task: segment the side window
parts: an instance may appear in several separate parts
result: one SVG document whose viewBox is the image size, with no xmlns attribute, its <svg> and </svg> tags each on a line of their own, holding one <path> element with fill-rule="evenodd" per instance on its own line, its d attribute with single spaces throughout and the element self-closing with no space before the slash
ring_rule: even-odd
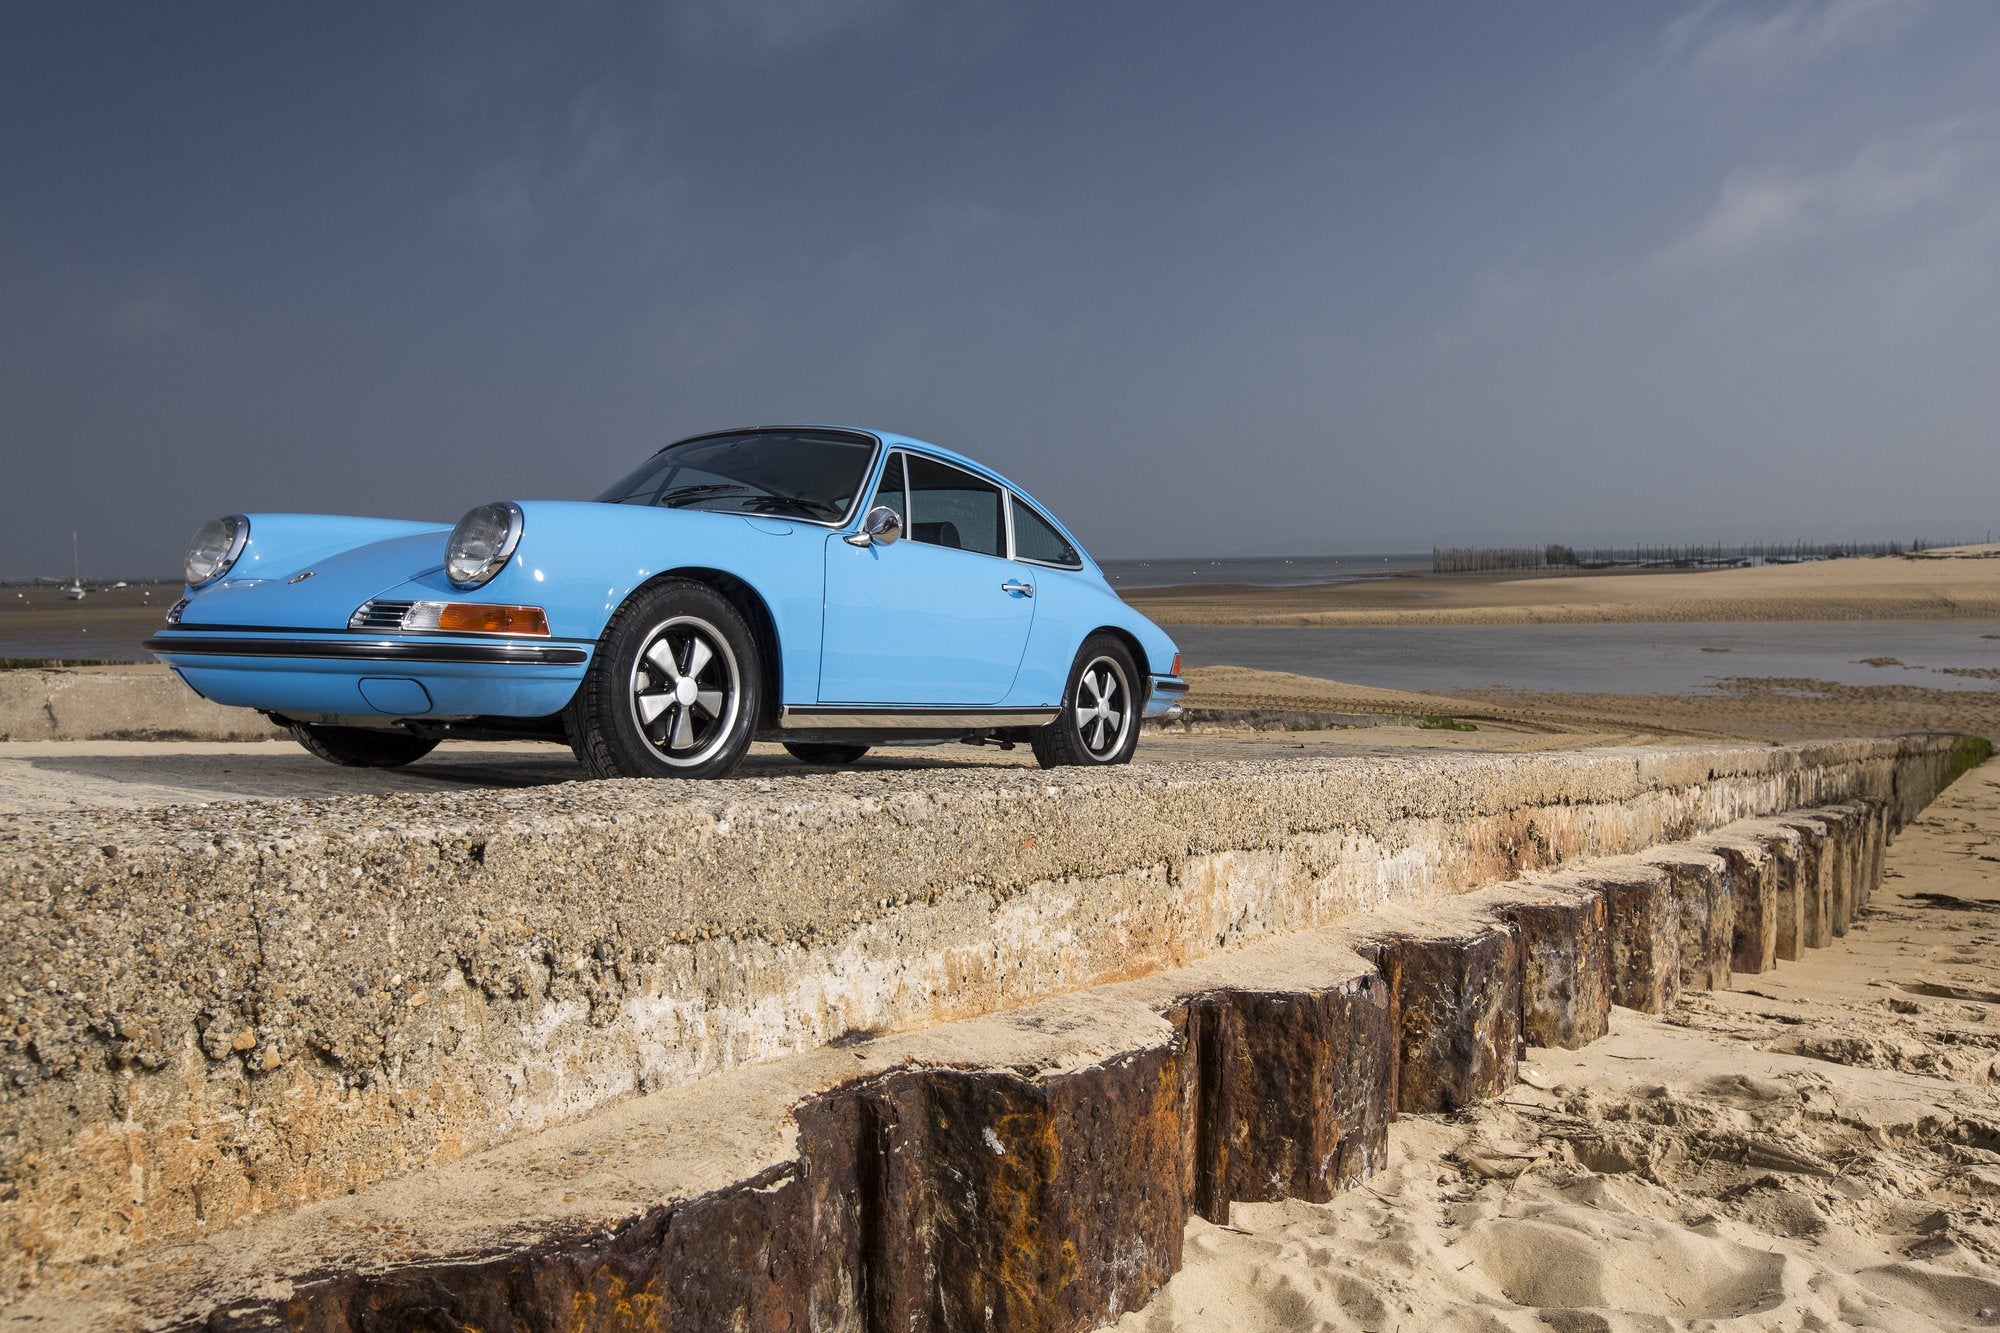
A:
<svg viewBox="0 0 2000 1333">
<path fill-rule="evenodd" d="M 1014 553 L 1016 558 L 1055 566 L 1080 567 L 1081 559 L 1075 548 L 1047 518 L 1016 496 L 1011 498 L 1014 529 Z"/>
<path fill-rule="evenodd" d="M 910 540 L 997 556 L 1004 555 L 1005 536 L 1000 488 L 975 476 L 937 461 L 913 455 L 907 459 L 909 513 L 906 527 Z"/>
<path fill-rule="evenodd" d="M 886 506 L 894 510 L 903 521 L 906 533 L 909 525 L 909 511 L 906 493 L 905 453 L 898 451 L 890 454 L 873 500 L 870 506 Z"/>
</svg>

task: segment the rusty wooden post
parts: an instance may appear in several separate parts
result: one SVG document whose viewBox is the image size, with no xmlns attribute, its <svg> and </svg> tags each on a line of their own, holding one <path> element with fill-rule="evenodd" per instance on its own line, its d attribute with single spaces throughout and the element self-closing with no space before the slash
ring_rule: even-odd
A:
<svg viewBox="0 0 2000 1333">
<path fill-rule="evenodd" d="M 1679 907 L 1665 871 L 1656 866 L 1636 864 L 1592 875 L 1592 883 L 1604 893 L 1609 918 L 1611 986 L 1613 1003 L 1650 1013 L 1665 1012 L 1679 997 L 1681 986 Z"/>
<path fill-rule="evenodd" d="M 1502 920 L 1472 923 L 1465 933 L 1432 935 L 1391 931 L 1370 934 L 1378 960 L 1394 987 L 1398 1014 L 1398 1108 L 1405 1112 L 1444 1112 L 1495 1096 L 1513 1081 L 1518 1061 L 1521 1025 L 1520 956 L 1515 930 Z"/>
</svg>

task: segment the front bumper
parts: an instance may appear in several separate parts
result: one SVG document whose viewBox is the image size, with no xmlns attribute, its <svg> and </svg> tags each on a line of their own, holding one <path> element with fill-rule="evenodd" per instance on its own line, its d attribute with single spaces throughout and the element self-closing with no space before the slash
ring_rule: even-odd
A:
<svg viewBox="0 0 2000 1333">
<path fill-rule="evenodd" d="M 552 645 L 509 642 L 468 642 L 373 638 L 369 640 L 248 638 L 163 634 L 145 641 L 142 646 L 159 656 L 292 658 L 335 661 L 555 665 L 579 665 L 588 661 L 588 650 L 574 645 Z"/>
<path fill-rule="evenodd" d="M 216 632 L 168 630 L 149 638 L 144 644 L 202 697 L 218 703 L 279 713 L 397 717 L 540 717 L 559 711 L 570 701 L 588 666 L 592 645 L 573 642 L 527 642 L 384 635 Z"/>
<path fill-rule="evenodd" d="M 1143 715 L 1147 719 L 1171 719 L 1179 717 L 1182 711 L 1181 700 L 1188 688 L 1185 681 L 1170 675 L 1155 675 L 1149 677 L 1149 689 Z"/>
</svg>

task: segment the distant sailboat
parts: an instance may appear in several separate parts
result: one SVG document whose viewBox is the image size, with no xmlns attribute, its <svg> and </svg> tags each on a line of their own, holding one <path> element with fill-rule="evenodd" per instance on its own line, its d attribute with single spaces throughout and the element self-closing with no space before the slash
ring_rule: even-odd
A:
<svg viewBox="0 0 2000 1333">
<path fill-rule="evenodd" d="M 80 558 L 77 542 L 77 535 L 74 531 L 72 535 L 73 553 L 73 583 L 63 590 L 63 594 L 68 600 L 81 601 L 86 597 L 86 590 L 81 583 L 80 574 Z"/>
</svg>

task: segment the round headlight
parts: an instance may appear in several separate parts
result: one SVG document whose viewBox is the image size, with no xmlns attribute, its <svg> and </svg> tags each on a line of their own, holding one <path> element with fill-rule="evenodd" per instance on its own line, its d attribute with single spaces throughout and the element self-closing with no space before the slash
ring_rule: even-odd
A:
<svg viewBox="0 0 2000 1333">
<path fill-rule="evenodd" d="M 468 512 L 452 531 L 447 547 L 445 569 L 448 579 L 459 588 L 477 587 L 491 580 L 507 564 L 519 542 L 523 526 L 523 515 L 519 507 L 510 501 L 479 506 Z"/>
<path fill-rule="evenodd" d="M 249 520 L 240 514 L 211 519 L 199 529 L 187 553 L 184 566 L 184 578 L 187 585 L 196 588 L 213 582 L 231 569 L 241 554 L 248 540 L 250 528 Z"/>
</svg>

